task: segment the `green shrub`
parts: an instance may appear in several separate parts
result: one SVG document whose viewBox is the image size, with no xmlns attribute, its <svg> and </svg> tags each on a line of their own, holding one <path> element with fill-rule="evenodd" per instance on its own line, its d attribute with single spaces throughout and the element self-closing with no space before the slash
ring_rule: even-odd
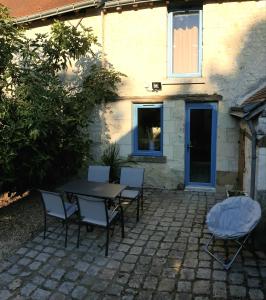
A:
<svg viewBox="0 0 266 300">
<path fill-rule="evenodd" d="M 116 143 L 111 143 L 105 148 L 101 157 L 101 159 L 100 163 L 104 164 L 105 165 L 110 166 L 110 178 L 111 182 L 118 181 L 119 179 L 120 174 L 120 170 L 122 166 L 126 166 L 133 162 L 127 159 L 124 159 L 120 157 L 120 148 L 118 144 Z"/>
<path fill-rule="evenodd" d="M 122 74 L 115 71 L 111 66 L 102 67 L 100 56 L 96 56 L 92 50 L 97 44 L 97 39 L 90 29 L 82 27 L 77 28 L 60 22 L 55 22 L 51 27 L 50 33 L 44 34 L 38 34 L 32 39 L 27 38 L 22 28 L 17 27 L 9 17 L 5 9 L 0 6 L 0 134 L 1 138 L 0 149 L 0 182 L 4 183 L 5 189 L 15 188 L 21 190 L 46 184 L 59 182 L 71 175 L 75 174 L 82 164 L 89 159 L 90 141 L 88 132 L 89 118 L 95 104 L 107 102 L 116 96 L 116 88 Z M 70 65 L 78 65 L 78 72 L 76 77 L 70 81 L 62 79 Z"/>
</svg>

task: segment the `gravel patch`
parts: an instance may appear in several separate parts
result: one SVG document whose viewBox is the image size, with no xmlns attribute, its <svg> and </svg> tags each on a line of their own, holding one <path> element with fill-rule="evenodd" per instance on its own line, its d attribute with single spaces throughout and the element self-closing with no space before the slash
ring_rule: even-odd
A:
<svg viewBox="0 0 266 300">
<path fill-rule="evenodd" d="M 5 206 L 0 207 L 0 260 L 10 255 L 16 251 L 22 244 L 30 239 L 39 233 L 43 228 L 43 209 L 40 197 L 37 192 L 32 192 L 27 194 L 23 197 L 12 197 L 8 203 L 6 195 L 2 196 L 0 200 L 0 204 L 5 202 Z"/>
</svg>

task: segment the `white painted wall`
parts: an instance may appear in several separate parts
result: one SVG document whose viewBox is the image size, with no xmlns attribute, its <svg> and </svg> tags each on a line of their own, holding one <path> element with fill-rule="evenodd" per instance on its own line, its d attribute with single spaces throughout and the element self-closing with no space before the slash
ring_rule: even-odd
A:
<svg viewBox="0 0 266 300">
<path fill-rule="evenodd" d="M 257 173 L 256 180 L 257 178 L 256 184 L 256 188 L 258 191 L 261 190 L 266 190 L 266 148 L 258 148 L 257 155 Z"/>
</svg>

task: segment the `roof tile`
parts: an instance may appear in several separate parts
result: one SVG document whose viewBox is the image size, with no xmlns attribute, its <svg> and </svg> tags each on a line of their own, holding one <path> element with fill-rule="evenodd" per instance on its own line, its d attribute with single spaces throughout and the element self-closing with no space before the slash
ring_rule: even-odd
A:
<svg viewBox="0 0 266 300">
<path fill-rule="evenodd" d="M 244 105 L 250 104 L 262 102 L 266 101 L 266 86 L 264 87 L 258 91 L 256 92 L 251 96 L 246 99 L 245 100 L 242 104 L 241 106 L 246 106 Z"/>
<path fill-rule="evenodd" d="M 21 1 L 15 0 L 0 0 L 0 4 L 1 4 L 9 8 L 10 14 L 12 17 L 17 18 L 28 16 L 39 13 L 44 12 L 48 10 L 53 9 L 64 6 L 74 4 L 81 2 L 86 2 L 83 0 L 34 0 L 25 0 Z"/>
</svg>

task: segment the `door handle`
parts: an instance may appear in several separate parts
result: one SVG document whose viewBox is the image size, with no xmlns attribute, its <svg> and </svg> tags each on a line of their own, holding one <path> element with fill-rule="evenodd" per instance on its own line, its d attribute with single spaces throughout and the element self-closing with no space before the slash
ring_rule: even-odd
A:
<svg viewBox="0 0 266 300">
<path fill-rule="evenodd" d="M 193 148 L 192 144 L 190 143 L 188 144 L 187 145 L 187 150 L 190 150 L 188 149 Z"/>
</svg>

